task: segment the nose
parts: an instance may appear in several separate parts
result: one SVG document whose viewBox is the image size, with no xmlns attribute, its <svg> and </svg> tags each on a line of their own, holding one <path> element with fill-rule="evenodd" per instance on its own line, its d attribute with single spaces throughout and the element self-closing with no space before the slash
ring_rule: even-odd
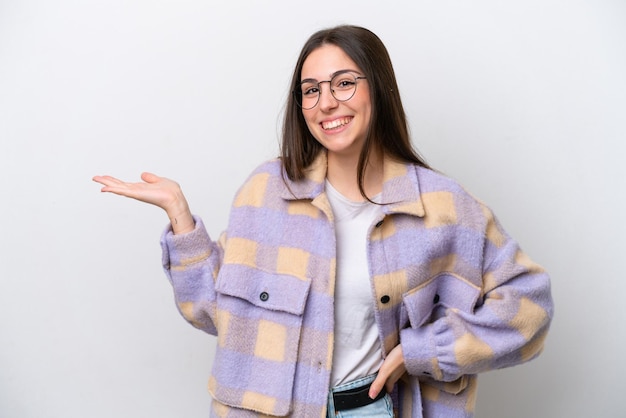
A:
<svg viewBox="0 0 626 418">
<path fill-rule="evenodd" d="M 337 106 L 338 101 L 335 98 L 332 93 L 331 88 L 330 82 L 321 82 L 319 86 L 319 95 L 320 93 L 319 102 L 319 106 L 322 111 L 326 111 L 332 109 Z M 328 88 L 326 89 L 322 88 L 322 83 L 328 83 Z"/>
</svg>

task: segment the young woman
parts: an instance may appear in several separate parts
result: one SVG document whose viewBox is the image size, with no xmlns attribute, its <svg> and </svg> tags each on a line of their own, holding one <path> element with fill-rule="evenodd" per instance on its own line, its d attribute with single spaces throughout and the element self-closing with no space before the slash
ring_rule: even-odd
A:
<svg viewBox="0 0 626 418">
<path fill-rule="evenodd" d="M 265 163 L 252 173 L 235 197 L 228 227 L 217 242 L 209 237 L 200 218 L 193 216 L 177 182 L 144 172 L 141 183 L 127 183 L 106 175 L 93 178 L 104 186 L 101 190 L 133 198 L 164 208 L 171 222 L 162 238 L 163 266 L 172 284 L 180 312 L 193 325 L 219 338 L 209 388 L 213 400 L 212 417 L 290 416 L 294 417 L 379 416 L 424 417 L 473 417 L 477 373 L 518 364 L 536 357 L 541 351 L 553 312 L 548 275 L 525 255 L 501 227 L 489 209 L 452 180 L 429 168 L 412 147 L 392 65 L 385 47 L 376 35 L 361 27 L 341 26 L 314 33 L 304 46 L 294 70 L 285 118 L 280 158 Z"/>
</svg>

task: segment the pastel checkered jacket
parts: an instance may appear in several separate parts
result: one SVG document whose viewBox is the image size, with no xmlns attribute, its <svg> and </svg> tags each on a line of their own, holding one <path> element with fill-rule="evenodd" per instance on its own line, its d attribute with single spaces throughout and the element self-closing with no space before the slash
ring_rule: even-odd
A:
<svg viewBox="0 0 626 418">
<path fill-rule="evenodd" d="M 429 169 L 388 160 L 384 163 L 383 215 L 371 225 L 367 244 L 372 300 L 384 355 L 401 343 L 407 371 L 394 390 L 393 399 L 400 417 L 472 417 L 475 403 L 478 372 L 520 364 L 535 357 L 541 352 L 553 311 L 549 279 L 543 269 L 529 259 L 499 225 L 489 209 L 452 180 Z M 176 236 L 168 229 L 162 237 L 163 265 L 172 284 L 180 313 L 194 326 L 218 337 L 217 348 L 208 388 L 213 398 L 212 417 L 251 417 L 286 416 L 307 418 L 325 416 L 333 349 L 333 299 L 336 265 L 333 214 L 325 192 L 326 156 L 323 152 L 311 167 L 305 181 L 293 182 L 283 179 L 280 160 L 271 161 L 259 167 L 236 194 L 227 229 L 217 242 L 210 239 L 199 217 L 194 232 Z"/>
</svg>

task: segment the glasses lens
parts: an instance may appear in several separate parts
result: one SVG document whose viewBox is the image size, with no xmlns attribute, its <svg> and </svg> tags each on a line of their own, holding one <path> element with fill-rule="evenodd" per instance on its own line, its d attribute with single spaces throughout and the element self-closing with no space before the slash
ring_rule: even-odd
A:
<svg viewBox="0 0 626 418">
<path fill-rule="evenodd" d="M 356 80 L 355 76 L 349 73 L 341 73 L 334 76 L 331 81 L 331 89 L 332 93 L 336 100 L 341 101 L 346 101 L 350 99 L 355 94 L 356 88 Z"/>
<path fill-rule="evenodd" d="M 296 98 L 300 106 L 304 109 L 310 109 L 316 106 L 319 99 L 319 87 L 317 83 L 309 82 L 303 82 L 300 86 L 300 90 L 296 91 Z"/>
</svg>

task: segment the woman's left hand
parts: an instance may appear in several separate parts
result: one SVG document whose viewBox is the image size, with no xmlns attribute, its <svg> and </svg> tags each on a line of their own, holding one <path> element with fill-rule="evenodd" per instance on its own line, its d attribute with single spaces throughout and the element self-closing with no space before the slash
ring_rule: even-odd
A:
<svg viewBox="0 0 626 418">
<path fill-rule="evenodd" d="M 387 392 L 391 393 L 395 384 L 406 371 L 401 344 L 393 348 L 385 359 L 379 370 L 376 378 L 372 383 L 369 392 L 370 398 L 374 399 L 379 394 L 383 387 L 385 387 Z"/>
</svg>

